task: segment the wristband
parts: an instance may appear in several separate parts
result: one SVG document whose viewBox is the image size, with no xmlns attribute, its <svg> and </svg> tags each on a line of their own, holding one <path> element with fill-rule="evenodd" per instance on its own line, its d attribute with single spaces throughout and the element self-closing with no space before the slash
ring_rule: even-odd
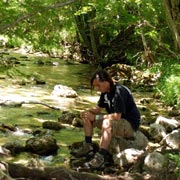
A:
<svg viewBox="0 0 180 180">
<path fill-rule="evenodd" d="M 103 120 L 103 116 L 101 115 L 95 115 L 95 121 L 99 121 Z"/>
</svg>

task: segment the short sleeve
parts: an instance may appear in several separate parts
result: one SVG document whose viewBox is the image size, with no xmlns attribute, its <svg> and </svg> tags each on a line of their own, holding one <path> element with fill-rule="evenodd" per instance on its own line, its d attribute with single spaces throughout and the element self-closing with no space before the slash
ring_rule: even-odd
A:
<svg viewBox="0 0 180 180">
<path fill-rule="evenodd" d="M 126 111 L 126 107 L 124 101 L 124 99 L 119 92 L 116 92 L 114 100 L 114 112 L 119 113 L 125 113 Z"/>
<path fill-rule="evenodd" d="M 104 108 L 105 107 L 104 100 L 104 94 L 102 92 L 101 94 L 97 104 L 99 107 Z"/>
</svg>

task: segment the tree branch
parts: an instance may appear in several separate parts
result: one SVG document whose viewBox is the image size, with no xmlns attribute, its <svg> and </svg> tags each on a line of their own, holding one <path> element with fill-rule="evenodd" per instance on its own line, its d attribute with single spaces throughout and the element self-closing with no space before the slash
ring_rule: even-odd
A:
<svg viewBox="0 0 180 180">
<path fill-rule="evenodd" d="M 32 13 L 27 14 L 23 16 L 21 15 L 23 17 L 18 17 L 13 23 L 9 24 L 6 25 L 1 28 L 0 27 L 0 32 L 3 33 L 8 29 L 13 27 L 17 25 L 19 23 L 25 20 L 34 16 L 39 12 L 42 12 L 57 8 L 59 8 L 70 4 L 75 2 L 76 1 L 78 0 L 69 0 L 69 1 L 61 3 L 59 3 L 45 7 L 39 10 Z"/>
</svg>

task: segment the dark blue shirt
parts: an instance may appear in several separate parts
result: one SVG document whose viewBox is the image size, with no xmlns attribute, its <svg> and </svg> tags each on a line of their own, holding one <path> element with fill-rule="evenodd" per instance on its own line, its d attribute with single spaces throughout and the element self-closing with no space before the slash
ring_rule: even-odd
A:
<svg viewBox="0 0 180 180">
<path fill-rule="evenodd" d="M 120 113 L 122 114 L 121 118 L 123 118 L 129 121 L 135 131 L 137 130 L 140 124 L 140 114 L 136 105 L 133 97 L 130 91 L 127 87 L 124 86 L 119 84 L 115 84 L 115 85 L 111 90 L 109 93 L 101 93 L 100 98 L 98 102 L 98 106 L 102 108 L 105 108 L 108 113 Z"/>
</svg>

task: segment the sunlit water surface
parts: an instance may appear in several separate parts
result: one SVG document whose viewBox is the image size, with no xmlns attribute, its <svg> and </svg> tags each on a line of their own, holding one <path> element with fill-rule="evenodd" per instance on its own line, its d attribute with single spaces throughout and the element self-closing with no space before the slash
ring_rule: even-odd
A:
<svg viewBox="0 0 180 180">
<path fill-rule="evenodd" d="M 29 101 L 37 101 L 45 103 L 49 105 L 57 107 L 62 110 L 54 110 L 45 106 L 41 105 L 33 104 L 24 104 L 20 107 L 6 107 L 0 106 L 0 124 L 15 125 L 17 126 L 17 131 L 5 133 L 0 131 L 0 145 L 9 142 L 15 142 L 22 143 L 24 146 L 26 140 L 31 137 L 31 134 L 25 133 L 24 134 L 24 130 L 31 130 L 39 128 L 42 128 L 42 123 L 48 120 L 57 121 L 58 117 L 59 117 L 63 110 L 74 111 L 80 111 L 91 106 L 97 100 L 97 96 L 91 94 L 89 83 L 90 78 L 92 74 L 96 68 L 90 65 L 84 64 L 70 63 L 66 61 L 61 60 L 57 58 L 28 57 L 28 60 L 19 57 L 22 55 L 16 54 L 12 56 L 15 56 L 21 64 L 15 66 L 17 69 L 26 74 L 30 74 L 30 75 L 35 73 L 47 82 L 43 85 L 29 84 L 23 85 L 25 86 L 17 84 L 17 79 L 12 79 L 7 77 L 4 79 L 0 79 L 0 100 L 9 100 L 20 101 L 20 102 L 24 100 Z M 69 126 L 67 128 L 59 131 L 53 131 L 59 147 L 58 155 L 54 157 L 38 157 L 46 163 L 53 163 L 55 164 L 64 163 L 65 159 L 69 157 L 68 146 L 76 141 L 83 140 L 83 130 Z M 78 93 L 79 98 L 69 98 L 59 97 L 51 95 L 51 93 L 55 85 L 59 84 L 71 87 Z M 15 157 L 8 158 L 9 160 L 18 162 L 27 161 L 32 157 L 26 153 L 22 153 Z M 48 62 L 59 64 L 57 66 L 47 65 L 38 65 L 36 61 Z M 0 75 L 4 75 L 6 71 L 1 71 Z"/>
</svg>

